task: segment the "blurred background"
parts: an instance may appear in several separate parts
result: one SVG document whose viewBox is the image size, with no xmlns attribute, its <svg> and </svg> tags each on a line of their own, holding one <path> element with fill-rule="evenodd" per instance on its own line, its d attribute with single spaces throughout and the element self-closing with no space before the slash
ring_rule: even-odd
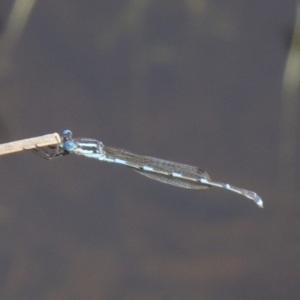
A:
<svg viewBox="0 0 300 300">
<path fill-rule="evenodd" d="M 106 145 L 124 148 L 133 152 L 198 166 L 206 170 L 213 179 L 255 191 L 264 199 L 265 210 L 259 209 L 253 202 L 237 194 L 221 189 L 198 191 L 177 188 L 147 179 L 126 168 L 72 155 L 49 162 L 26 151 L 0 157 L 0 298 L 12 300 L 42 299 L 47 300 L 112 299 L 178 299 L 237 300 L 300 299 L 299 191 L 299 134 L 300 10 L 296 1 L 204 0 L 76 0 L 68 1 L 2 0 L 0 6 L 0 143 L 71 129 L 75 137 L 88 137 L 100 140 Z"/>
</svg>

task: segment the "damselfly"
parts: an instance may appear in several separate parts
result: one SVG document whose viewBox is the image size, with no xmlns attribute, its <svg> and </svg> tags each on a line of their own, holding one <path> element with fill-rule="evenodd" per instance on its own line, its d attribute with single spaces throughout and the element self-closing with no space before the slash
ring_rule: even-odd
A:
<svg viewBox="0 0 300 300">
<path fill-rule="evenodd" d="M 71 130 L 64 130 L 61 137 L 62 143 L 58 144 L 54 153 L 50 153 L 41 148 L 34 149 L 33 152 L 44 158 L 49 160 L 72 153 L 95 159 L 102 161 L 124 165 L 132 169 L 141 174 L 158 181 L 180 187 L 192 189 L 204 189 L 212 187 L 217 187 L 226 189 L 240 194 L 254 201 L 259 207 L 263 208 L 263 201 L 256 193 L 245 189 L 233 186 L 227 183 L 212 181 L 209 175 L 203 170 L 197 167 L 169 161 L 148 156 L 139 155 L 122 149 L 106 146 L 101 142 L 97 140 L 88 138 L 73 138 Z"/>
</svg>

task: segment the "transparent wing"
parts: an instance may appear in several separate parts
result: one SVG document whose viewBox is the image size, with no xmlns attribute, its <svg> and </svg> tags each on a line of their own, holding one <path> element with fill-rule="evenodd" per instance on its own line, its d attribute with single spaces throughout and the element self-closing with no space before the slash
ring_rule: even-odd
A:
<svg viewBox="0 0 300 300">
<path fill-rule="evenodd" d="M 147 156 L 138 155 L 122 149 L 104 146 L 103 149 L 108 159 L 108 161 L 125 165 L 131 168 L 137 172 L 152 179 L 180 187 L 195 189 L 201 189 L 210 188 L 209 184 L 201 183 L 200 178 L 210 180 L 210 176 L 203 170 L 197 167 L 165 160 Z"/>
</svg>

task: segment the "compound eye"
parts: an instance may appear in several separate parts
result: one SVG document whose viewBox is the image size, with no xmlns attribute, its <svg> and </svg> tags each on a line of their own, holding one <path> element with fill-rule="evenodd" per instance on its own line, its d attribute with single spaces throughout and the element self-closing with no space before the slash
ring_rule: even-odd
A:
<svg viewBox="0 0 300 300">
<path fill-rule="evenodd" d="M 70 138 L 72 137 L 72 132 L 68 129 L 64 130 L 63 129 L 62 136 Z"/>
<path fill-rule="evenodd" d="M 64 145 L 64 149 L 68 151 L 71 151 L 75 149 L 75 145 L 73 141 L 67 140 L 69 141 L 65 141 L 63 145 Z"/>
</svg>

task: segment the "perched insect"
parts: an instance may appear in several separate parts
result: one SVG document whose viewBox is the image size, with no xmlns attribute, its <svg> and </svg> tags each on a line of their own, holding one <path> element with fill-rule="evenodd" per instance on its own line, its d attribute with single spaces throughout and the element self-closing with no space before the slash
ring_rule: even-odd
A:
<svg viewBox="0 0 300 300">
<path fill-rule="evenodd" d="M 126 150 L 106 146 L 101 142 L 97 140 L 88 138 L 72 138 L 72 132 L 69 130 L 64 130 L 61 137 L 62 141 L 56 148 L 55 153 L 50 153 L 41 148 L 33 149 L 33 152 L 48 160 L 63 156 L 71 153 L 112 163 L 124 165 L 147 177 L 169 184 L 180 187 L 192 189 L 204 189 L 212 187 L 212 186 L 222 188 L 238 193 L 254 201 L 259 207 L 263 208 L 263 201 L 255 192 L 233 186 L 227 183 L 212 181 L 207 173 L 203 170 L 197 167 L 165 160 L 152 157 L 135 154 Z"/>
</svg>

